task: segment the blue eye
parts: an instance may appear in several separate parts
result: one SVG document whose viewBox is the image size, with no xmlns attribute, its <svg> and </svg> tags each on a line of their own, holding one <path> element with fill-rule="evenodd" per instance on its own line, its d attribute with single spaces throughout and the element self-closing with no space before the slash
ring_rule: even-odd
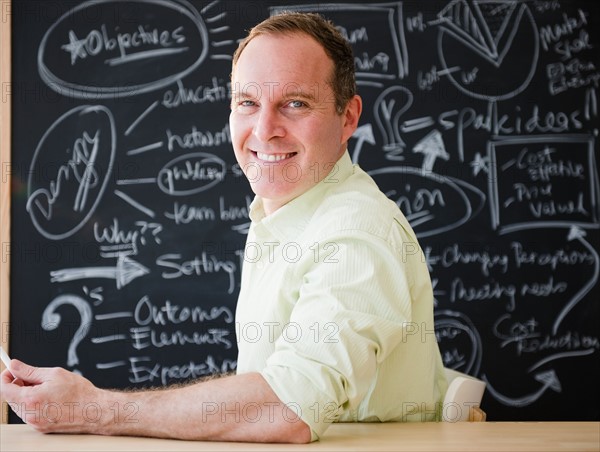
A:
<svg viewBox="0 0 600 452">
<path fill-rule="evenodd" d="M 303 102 L 299 100 L 293 100 L 289 102 L 289 105 L 294 108 L 300 108 L 305 106 L 307 105 Z"/>
</svg>

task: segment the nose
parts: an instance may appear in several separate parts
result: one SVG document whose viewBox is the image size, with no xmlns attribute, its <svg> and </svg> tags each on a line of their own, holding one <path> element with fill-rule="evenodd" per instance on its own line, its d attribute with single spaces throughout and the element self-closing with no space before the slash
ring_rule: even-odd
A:
<svg viewBox="0 0 600 452">
<path fill-rule="evenodd" d="M 267 107 L 263 106 L 256 117 L 256 122 L 253 129 L 253 133 L 260 141 L 267 142 L 274 138 L 283 137 L 285 134 L 285 127 L 283 123 L 283 119 L 279 111 L 275 108 Z"/>
</svg>

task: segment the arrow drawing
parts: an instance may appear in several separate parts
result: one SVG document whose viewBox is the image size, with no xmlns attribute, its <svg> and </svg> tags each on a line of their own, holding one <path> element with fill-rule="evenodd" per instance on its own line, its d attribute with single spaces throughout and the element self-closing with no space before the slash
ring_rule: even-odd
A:
<svg viewBox="0 0 600 452">
<path fill-rule="evenodd" d="M 433 131 L 428 134 L 414 146 L 413 151 L 415 153 L 421 153 L 425 155 L 421 169 L 425 172 L 431 172 L 437 158 L 441 158 L 447 161 L 450 157 L 445 148 L 440 131 L 434 129 Z"/>
<path fill-rule="evenodd" d="M 361 150 L 362 146 L 365 141 L 373 145 L 376 143 L 371 124 L 369 123 L 361 126 L 356 129 L 352 136 L 356 138 L 357 142 L 354 148 L 352 156 L 352 162 L 357 164 Z"/>
<path fill-rule="evenodd" d="M 492 387 L 486 375 L 482 375 L 482 379 L 486 382 L 487 386 L 486 389 L 491 393 L 494 398 L 503 404 L 508 406 L 521 407 L 530 405 L 542 396 L 546 390 L 551 389 L 560 393 L 562 389 L 560 382 L 555 372 L 553 369 L 537 373 L 533 375 L 534 379 L 543 385 L 536 392 L 522 397 L 516 398 L 508 397 L 500 393 Z"/>
<path fill-rule="evenodd" d="M 582 229 L 576 226 L 571 227 L 567 238 L 569 241 L 574 240 L 579 240 L 590 252 L 594 257 L 594 272 L 592 277 L 585 286 L 580 289 L 561 311 L 555 320 L 552 331 L 554 335 L 563 319 L 570 311 L 591 289 L 597 282 L 600 269 L 600 259 L 598 253 L 584 237 L 586 236 L 586 232 Z"/>
<path fill-rule="evenodd" d="M 595 353 L 595 349 L 591 348 L 590 349 L 559 353 L 549 356 L 535 363 L 535 364 L 528 368 L 528 372 L 531 372 L 542 365 L 555 360 L 577 356 L 583 356 Z"/>
<path fill-rule="evenodd" d="M 124 255 L 120 255 L 118 259 L 116 267 L 101 266 L 97 267 L 67 268 L 50 272 L 51 282 L 63 282 L 91 278 L 107 278 L 116 280 L 117 289 L 121 288 L 136 278 L 149 273 L 148 269 L 139 263 Z"/>
</svg>

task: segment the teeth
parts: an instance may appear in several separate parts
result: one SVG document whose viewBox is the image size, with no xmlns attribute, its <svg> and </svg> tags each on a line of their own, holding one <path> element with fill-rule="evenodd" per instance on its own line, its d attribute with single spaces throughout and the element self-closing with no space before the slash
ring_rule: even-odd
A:
<svg viewBox="0 0 600 452">
<path fill-rule="evenodd" d="M 284 154 L 266 154 L 257 152 L 257 157 L 261 160 L 262 160 L 270 162 L 274 162 L 282 160 L 288 158 L 292 155 L 292 153 Z"/>
</svg>

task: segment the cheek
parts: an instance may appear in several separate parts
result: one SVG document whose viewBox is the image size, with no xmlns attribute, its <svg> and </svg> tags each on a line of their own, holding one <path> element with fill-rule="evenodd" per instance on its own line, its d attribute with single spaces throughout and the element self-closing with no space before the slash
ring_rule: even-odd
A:
<svg viewBox="0 0 600 452">
<path fill-rule="evenodd" d="M 229 120 L 229 124 L 231 140 L 233 146 L 236 151 L 241 147 L 245 139 L 245 135 L 247 135 L 246 128 L 244 122 L 241 118 L 233 113 L 231 113 Z"/>
<path fill-rule="evenodd" d="M 311 129 L 307 129 L 307 133 L 306 135 L 307 141 L 311 143 L 312 147 L 319 150 L 318 154 L 324 157 L 326 154 L 337 152 L 341 141 L 341 130 L 338 123 L 333 121 L 331 121 L 326 123 L 325 122 L 317 124 Z"/>
</svg>

